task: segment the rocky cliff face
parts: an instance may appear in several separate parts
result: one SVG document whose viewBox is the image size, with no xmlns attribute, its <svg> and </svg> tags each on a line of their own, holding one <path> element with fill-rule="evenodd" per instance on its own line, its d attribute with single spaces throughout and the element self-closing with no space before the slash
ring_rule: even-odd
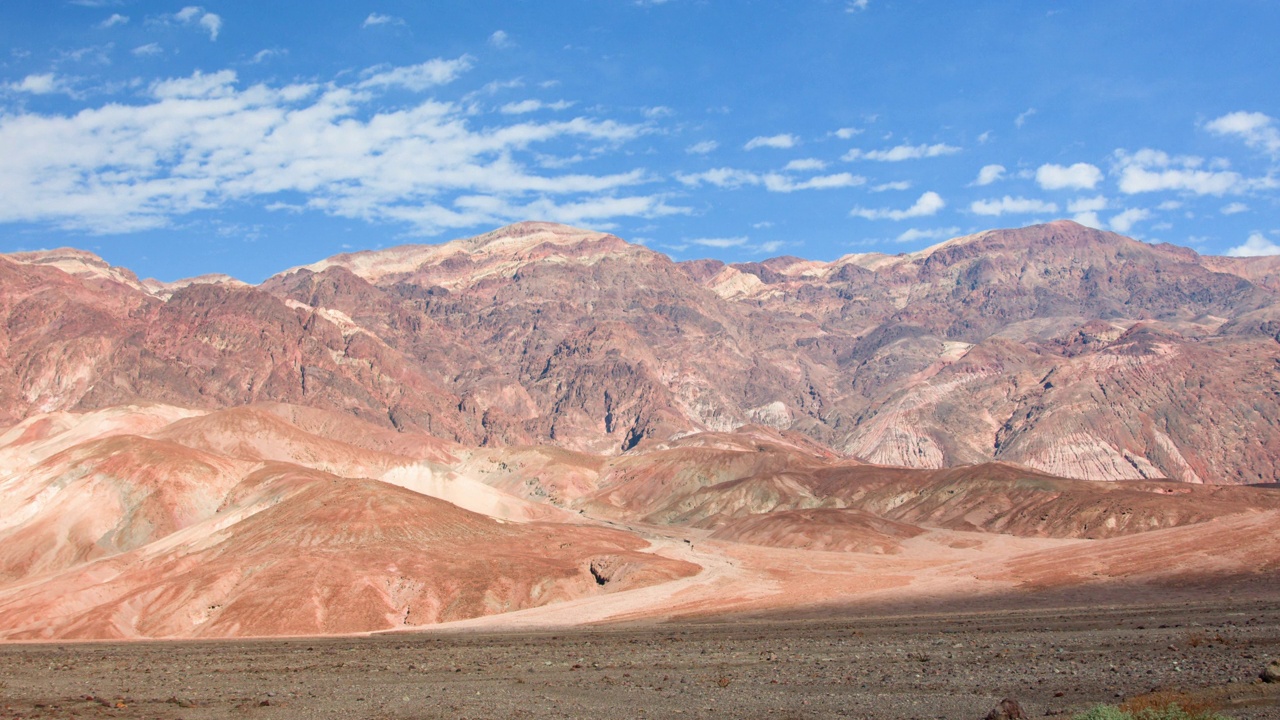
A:
<svg viewBox="0 0 1280 720">
<path fill-rule="evenodd" d="M 729 266 L 713 261 L 683 263 L 609 235 L 542 223 L 522 223 L 471 239 L 340 256 L 282 273 L 253 288 L 214 278 L 165 285 L 143 282 L 82 252 L 0 256 L 0 426 L 39 412 L 92 409 L 145 400 L 208 410 L 270 400 L 339 411 L 390 429 L 422 432 L 467 445 L 547 444 L 608 455 L 653 446 L 685 433 L 729 430 L 750 422 L 800 434 L 842 455 L 876 463 L 931 469 L 1000 460 L 1080 479 L 1170 478 L 1190 482 L 1251 483 L 1280 481 L 1275 459 L 1280 453 L 1280 308 L 1275 260 L 1206 258 L 1178 246 L 1153 246 L 1064 222 L 957 238 L 917 253 L 850 255 L 828 264 L 789 258 Z"/>
</svg>

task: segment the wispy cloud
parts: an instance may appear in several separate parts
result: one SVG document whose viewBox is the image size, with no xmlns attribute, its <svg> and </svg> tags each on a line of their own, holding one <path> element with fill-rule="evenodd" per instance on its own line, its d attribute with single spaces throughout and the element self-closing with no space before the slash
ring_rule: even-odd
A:
<svg viewBox="0 0 1280 720">
<path fill-rule="evenodd" d="M 362 23 L 362 27 L 365 28 L 387 25 L 397 25 L 402 26 L 406 24 L 402 18 L 380 13 L 371 12 Z"/>
<path fill-rule="evenodd" d="M 929 145 L 901 145 L 885 149 L 869 151 L 864 151 L 860 149 L 853 149 L 844 155 L 843 159 L 847 161 L 853 161 L 862 159 L 887 162 L 896 162 L 914 159 L 929 158 L 954 154 L 960 152 L 962 148 L 941 143 Z"/>
<path fill-rule="evenodd" d="M 711 153 L 719 147 L 719 143 L 713 140 L 707 140 L 695 143 L 686 148 L 686 153 L 699 155 L 703 155 Z"/>
<path fill-rule="evenodd" d="M 850 212 L 851 216 L 872 220 L 886 219 L 893 220 L 901 220 L 910 218 L 930 216 L 934 215 L 947 205 L 938 193 L 929 190 L 921 195 L 913 205 L 905 209 L 871 209 L 856 207 Z"/>
<path fill-rule="evenodd" d="M 827 163 L 819 159 L 811 158 L 804 158 L 790 161 L 783 169 L 787 171 L 798 171 L 802 172 L 809 171 L 819 171 L 823 170 L 827 167 Z"/>
<path fill-rule="evenodd" d="M 911 181 L 902 180 L 882 183 L 868 188 L 873 192 L 898 191 L 902 191 L 910 189 L 913 186 Z"/>
<path fill-rule="evenodd" d="M 434 59 L 415 65 L 409 66 L 376 68 L 365 71 L 366 78 L 358 85 L 362 88 L 402 87 L 411 91 L 420 92 L 432 87 L 449 83 L 471 68 L 474 61 L 470 56 L 465 55 L 455 59 Z"/>
<path fill-rule="evenodd" d="M 1032 107 L 1017 115 L 1014 121 L 1015 127 L 1021 129 L 1031 117 L 1037 113 L 1037 108 Z"/>
<path fill-rule="evenodd" d="M 760 148 L 787 149 L 794 147 L 798 143 L 798 139 L 793 135 L 789 134 L 781 134 L 772 136 L 758 136 L 750 140 L 744 145 L 744 149 L 749 150 L 754 150 Z"/>
<path fill-rule="evenodd" d="M 1223 207 L 1220 212 L 1224 215 L 1233 215 L 1248 212 L 1250 208 L 1246 204 L 1239 202 L 1233 202 Z"/>
<path fill-rule="evenodd" d="M 136 56 L 147 56 L 156 55 L 162 53 L 164 49 L 157 43 L 153 42 L 136 47 L 131 50 L 131 53 Z"/>
<path fill-rule="evenodd" d="M 1058 213 L 1058 206 L 1054 203 L 1036 199 L 1031 199 L 1020 197 L 1012 197 L 1007 195 L 999 199 L 983 200 L 974 201 L 970 206 L 970 211 L 977 215 L 992 216 L 1011 214 Z"/>
<path fill-rule="evenodd" d="M 604 151 L 649 132 L 647 127 L 584 117 L 543 123 L 528 120 L 473 128 L 468 107 L 430 99 L 399 103 L 381 90 L 394 87 L 422 87 L 448 80 L 469 66 L 465 58 L 432 61 L 407 68 L 378 68 L 348 86 L 337 82 L 239 87 L 235 72 L 200 73 L 153 83 L 145 102 L 91 107 L 66 115 L 13 112 L 0 117 L 0 147 L 6 148 L 5 172 L 0 175 L 0 222 L 31 222 L 98 233 L 114 233 L 166 226 L 179 216 L 238 203 L 256 203 L 265 208 L 291 206 L 370 222 L 402 222 L 425 234 L 535 217 L 598 226 L 616 217 L 656 217 L 690 212 L 669 202 L 664 194 L 627 192 L 648 181 L 642 168 L 606 174 L 557 173 L 535 168 L 538 146 L 557 140 Z"/>
<path fill-rule="evenodd" d="M 216 41 L 223 25 L 222 19 L 219 15 L 206 11 L 202 6 L 186 6 L 169 17 L 176 23 L 186 25 L 195 25 L 205 30 L 209 35 L 211 41 Z"/>
<path fill-rule="evenodd" d="M 856 136 L 861 134 L 865 131 L 859 128 L 851 127 L 845 127 L 837 129 L 833 134 L 838 138 L 845 140 L 851 139 Z"/>
<path fill-rule="evenodd" d="M 1264 236 L 1261 232 L 1253 232 L 1243 244 L 1230 248 L 1226 254 L 1232 257 L 1254 257 L 1280 255 L 1280 245 Z"/>
<path fill-rule="evenodd" d="M 113 13 L 110 17 L 98 24 L 100 28 L 106 29 L 129 23 L 129 17 L 118 13 Z"/>
<path fill-rule="evenodd" d="M 859 186 L 866 183 L 866 178 L 848 173 L 815 176 L 802 180 L 797 180 L 792 176 L 781 173 L 756 173 L 744 170 L 724 167 L 711 169 L 700 173 L 676 174 L 676 180 L 689 187 L 697 187 L 705 185 L 728 189 L 733 189 L 748 186 L 762 186 L 770 192 L 787 193 L 804 190 L 820 190 Z"/>
<path fill-rule="evenodd" d="M 912 228 L 905 231 L 895 238 L 895 242 L 906 243 L 922 240 L 946 240 L 957 236 L 960 231 L 959 227 L 951 226 L 953 227 L 936 228 L 932 229 L 920 229 Z"/>
<path fill-rule="evenodd" d="M 1036 181 L 1043 189 L 1050 190 L 1066 189 L 1091 190 L 1103 179 L 1103 172 L 1097 167 L 1087 163 L 1080 162 L 1069 166 L 1050 164 L 1041 165 L 1036 172 Z"/>
<path fill-rule="evenodd" d="M 542 110 L 554 110 L 558 111 L 567 109 L 573 106 L 573 102 L 561 100 L 549 103 L 534 99 L 528 99 L 524 100 L 505 104 L 500 108 L 500 112 L 511 115 L 525 114 Z"/>
</svg>

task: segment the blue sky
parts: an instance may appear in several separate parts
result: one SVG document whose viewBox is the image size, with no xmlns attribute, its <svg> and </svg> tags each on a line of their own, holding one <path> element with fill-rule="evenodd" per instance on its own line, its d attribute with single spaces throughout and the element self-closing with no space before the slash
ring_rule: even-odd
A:
<svg viewBox="0 0 1280 720">
<path fill-rule="evenodd" d="M 734 262 L 785 254 L 827 260 L 852 252 L 907 252 L 962 233 L 1065 217 L 1151 241 L 1168 241 L 1213 254 L 1280 254 L 1280 2 L 1102 2 L 855 0 L 473 0 L 450 2 L 155 2 L 148 0 L 4 0 L 0 19 L 0 252 L 74 245 L 161 280 L 221 271 L 255 283 L 273 272 L 345 251 L 465 237 L 522 219 L 545 219 L 610 231 L 682 259 L 711 256 Z"/>
</svg>

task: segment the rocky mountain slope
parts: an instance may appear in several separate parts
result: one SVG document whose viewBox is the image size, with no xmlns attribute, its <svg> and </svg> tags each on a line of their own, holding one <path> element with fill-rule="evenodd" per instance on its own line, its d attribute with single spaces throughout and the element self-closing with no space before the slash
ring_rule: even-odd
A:
<svg viewBox="0 0 1280 720">
<path fill-rule="evenodd" d="M 840 455 L 874 463 L 933 469 L 994 461 L 1008 461 L 1060 476 L 1099 480 L 1167 477 L 1192 483 L 1276 483 L 1280 436 L 1280 310 L 1275 260 L 1202 257 L 1184 247 L 1150 245 L 1062 221 L 961 237 L 910 255 L 858 254 L 825 263 L 786 257 L 731 266 L 708 260 L 681 263 L 613 236 L 544 223 L 520 223 L 476 238 L 340 256 L 281 273 L 255 288 L 215 276 L 168 284 L 145 282 L 80 250 L 0 256 L 0 427 L 44 411 L 91 410 L 144 400 L 206 410 L 272 401 L 339 411 L 392 430 L 416 431 L 467 446 L 547 445 L 611 455 L 697 431 L 727 431 L 749 422 L 800 433 Z"/>
</svg>

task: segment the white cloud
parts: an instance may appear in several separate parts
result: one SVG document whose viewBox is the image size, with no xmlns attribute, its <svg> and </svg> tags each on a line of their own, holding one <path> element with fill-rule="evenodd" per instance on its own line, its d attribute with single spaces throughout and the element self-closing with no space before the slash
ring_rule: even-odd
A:
<svg viewBox="0 0 1280 720">
<path fill-rule="evenodd" d="M 855 13 L 863 11 L 867 9 L 869 5 L 869 0 L 849 0 L 846 2 L 845 9 L 846 13 Z"/>
<path fill-rule="evenodd" d="M 872 220 L 884 219 L 895 220 L 901 220 L 909 218 L 930 216 L 934 215 L 946 205 L 945 201 L 936 192 L 927 191 L 910 207 L 904 210 L 884 209 L 870 209 L 855 207 L 849 215 Z"/>
<path fill-rule="evenodd" d="M 775 173 L 765 174 L 762 179 L 766 189 L 772 192 L 781 192 L 786 193 L 803 190 L 824 189 L 831 189 L 858 186 L 865 183 L 866 179 L 847 172 L 813 177 L 806 180 L 797 182 L 786 176 Z"/>
<path fill-rule="evenodd" d="M 164 52 L 158 43 L 153 42 L 133 48 L 130 52 L 136 56 L 147 56 L 156 55 Z"/>
<path fill-rule="evenodd" d="M 719 143 L 713 140 L 707 140 L 698 142 L 686 148 L 686 152 L 690 154 L 699 154 L 703 155 L 711 153 L 719 147 Z"/>
<path fill-rule="evenodd" d="M 1009 214 L 1058 213 L 1058 207 L 1055 203 L 1019 197 L 1012 197 L 1007 195 L 1002 198 L 989 200 L 979 200 L 971 203 L 970 210 L 975 214 L 987 216 L 999 216 Z"/>
<path fill-rule="evenodd" d="M 211 41 L 216 41 L 223 23 L 219 15 L 209 12 L 200 6 L 187 6 L 168 17 L 173 21 L 185 25 L 197 25 L 209 33 Z"/>
<path fill-rule="evenodd" d="M 744 149 L 751 150 L 761 148 L 788 149 L 793 147 L 798 143 L 798 139 L 794 135 L 788 134 L 780 134 L 773 136 L 758 136 L 750 140 L 744 145 Z"/>
<path fill-rule="evenodd" d="M 990 164 L 982 167 L 979 172 L 977 177 L 973 183 L 976 186 L 987 186 L 1003 178 L 1007 169 L 1002 165 L 996 164 Z"/>
<path fill-rule="evenodd" d="M 1037 113 L 1036 108 L 1032 107 L 1021 113 L 1014 120 L 1015 127 L 1022 128 L 1028 119 Z"/>
<path fill-rule="evenodd" d="M 1149 210 L 1140 208 L 1131 208 L 1125 210 L 1111 218 L 1109 224 L 1110 228 L 1117 232 L 1126 233 L 1130 231 L 1135 223 L 1149 218 L 1151 214 Z"/>
<path fill-rule="evenodd" d="M 748 171 L 731 168 L 715 168 L 700 173 L 686 174 L 677 174 L 676 179 L 687 186 L 694 187 L 709 185 L 721 188 L 734 189 L 746 186 L 763 186 L 770 192 L 788 193 L 803 190 L 828 189 L 857 186 L 866 183 L 866 178 L 847 173 L 817 176 L 801 181 L 796 181 L 790 176 L 779 173 L 758 174 Z"/>
<path fill-rule="evenodd" d="M 646 107 L 643 111 L 645 117 L 654 120 L 674 115 L 675 111 L 669 107 L 660 105 L 658 106 Z"/>
<path fill-rule="evenodd" d="M 899 181 L 885 182 L 869 188 L 873 192 L 896 191 L 902 191 L 912 188 L 912 181 Z"/>
<path fill-rule="evenodd" d="M 838 128 L 834 133 L 835 136 L 841 139 L 847 140 L 863 133 L 863 129 L 851 127 Z"/>
<path fill-rule="evenodd" d="M 114 13 L 109 17 L 98 25 L 100 27 L 105 29 L 125 24 L 129 22 L 129 17 L 118 13 Z"/>
<path fill-rule="evenodd" d="M 1067 211 L 1073 214 L 1073 220 L 1080 224 L 1099 229 L 1105 226 L 1099 218 L 1099 212 L 1109 207 L 1109 200 L 1104 196 L 1078 198 L 1068 203 Z"/>
<path fill-rule="evenodd" d="M 359 84 L 359 88 L 400 87 L 416 92 L 421 92 L 431 87 L 449 83 L 472 67 L 473 60 L 468 54 L 455 59 L 446 59 L 436 58 L 417 65 L 387 68 L 379 68 L 366 71 L 367 77 Z"/>
<path fill-rule="evenodd" d="M 788 171 L 819 171 L 824 170 L 827 166 L 826 162 L 818 159 L 810 158 L 792 160 L 783 168 Z"/>
<path fill-rule="evenodd" d="M 960 227 L 954 227 L 939 228 L 923 230 L 912 228 L 905 231 L 898 236 L 895 241 L 901 243 L 906 243 L 921 240 L 943 240 L 955 237 L 960 233 Z"/>
<path fill-rule="evenodd" d="M 1246 204 L 1238 202 L 1234 202 L 1224 206 L 1221 210 L 1222 215 L 1232 215 L 1246 212 L 1250 209 Z"/>
<path fill-rule="evenodd" d="M 1243 139 L 1248 146 L 1262 149 L 1271 154 L 1280 153 L 1280 130 L 1275 119 L 1263 113 L 1238 111 L 1228 114 L 1215 119 L 1206 124 L 1206 128 L 1217 134 L 1235 136 Z"/>
<path fill-rule="evenodd" d="M 374 27 L 384 25 L 405 25 L 405 20 L 390 15 L 371 12 L 362 23 L 362 28 Z"/>
<path fill-rule="evenodd" d="M 1252 257 L 1280 255 L 1280 245 L 1270 240 L 1260 233 L 1255 232 L 1249 235 L 1245 243 L 1229 249 L 1226 254 L 1232 257 Z"/>
<path fill-rule="evenodd" d="M 45 73 L 43 74 L 35 74 L 26 76 L 21 82 L 7 84 L 9 90 L 37 95 L 44 95 L 64 91 L 64 83 L 56 77 L 54 73 Z"/>
<path fill-rule="evenodd" d="M 1234 171 L 1201 169 L 1204 164 L 1203 159 L 1192 156 L 1171 156 L 1164 152 L 1150 149 L 1143 149 L 1131 154 L 1120 150 L 1115 155 L 1117 168 L 1120 174 L 1119 187 L 1122 192 L 1129 194 L 1164 191 L 1179 191 L 1202 195 L 1238 194 L 1254 189 L 1267 189 L 1276 187 L 1276 181 L 1271 178 L 1249 179 Z"/>
<path fill-rule="evenodd" d="M 1069 166 L 1065 166 L 1054 164 L 1046 164 L 1039 167 L 1036 172 L 1036 181 L 1045 190 L 1071 189 L 1094 189 L 1103 178 L 1102 171 L 1095 166 L 1087 163 L 1080 162 Z"/>
<path fill-rule="evenodd" d="M 756 185 L 762 182 L 757 174 L 747 171 L 723 167 L 708 170 L 700 173 L 690 174 L 676 174 L 677 180 L 690 187 L 697 187 L 704 184 L 722 188 L 735 188 L 747 185 Z"/>
<path fill-rule="evenodd" d="M 1183 207 L 1183 203 L 1175 200 L 1168 200 L 1160 203 L 1156 208 L 1162 211 L 1170 211 L 1179 209 Z"/>
<path fill-rule="evenodd" d="M 690 243 L 701 246 L 721 249 L 725 249 L 744 246 L 749 241 L 749 237 L 719 237 L 715 238 L 698 238 L 689 240 Z"/>
<path fill-rule="evenodd" d="M 511 39 L 508 33 L 500 29 L 493 32 L 488 39 L 488 43 L 492 46 L 500 49 L 512 47 L 514 43 Z"/>
<path fill-rule="evenodd" d="M 423 233 L 537 217 L 564 222 L 589 222 L 598 227 L 615 217 L 655 217 L 690 212 L 668 203 L 665 195 L 628 192 L 649 179 L 641 168 L 606 174 L 560 174 L 535 167 L 539 148 L 556 141 L 603 153 L 649 131 L 645 126 L 582 117 L 561 121 L 521 121 L 473 128 L 468 106 L 430 100 L 396 101 L 369 88 L 439 82 L 454 73 L 412 68 L 381 68 L 361 81 L 239 87 L 235 72 L 200 73 L 153 83 L 148 98 L 133 104 L 107 103 L 65 115 L 12 112 L 0 116 L 0 147 L 6 148 L 5 172 L 0 174 L 0 222 L 28 222 L 109 234 L 166 226 L 182 215 L 236 203 L 275 207 L 298 206 L 336 216 L 376 222 L 404 222 Z M 439 61 L 456 70 L 459 61 Z"/>
<path fill-rule="evenodd" d="M 273 57 L 287 54 L 287 51 L 279 49 L 270 49 L 264 49 L 254 54 L 250 62 L 253 64 L 259 64 Z"/>
<path fill-rule="evenodd" d="M 842 157 L 845 161 L 852 161 L 862 159 L 891 162 L 934 157 L 954 154 L 960 152 L 962 148 L 939 143 L 931 145 L 901 145 L 891 148 L 872 151 L 865 151 L 858 149 L 852 149 Z"/>
<path fill-rule="evenodd" d="M 551 103 L 545 103 L 539 100 L 532 99 L 504 104 L 499 111 L 505 114 L 524 114 L 545 109 L 560 111 L 572 107 L 574 103 L 562 100 Z"/>
</svg>

